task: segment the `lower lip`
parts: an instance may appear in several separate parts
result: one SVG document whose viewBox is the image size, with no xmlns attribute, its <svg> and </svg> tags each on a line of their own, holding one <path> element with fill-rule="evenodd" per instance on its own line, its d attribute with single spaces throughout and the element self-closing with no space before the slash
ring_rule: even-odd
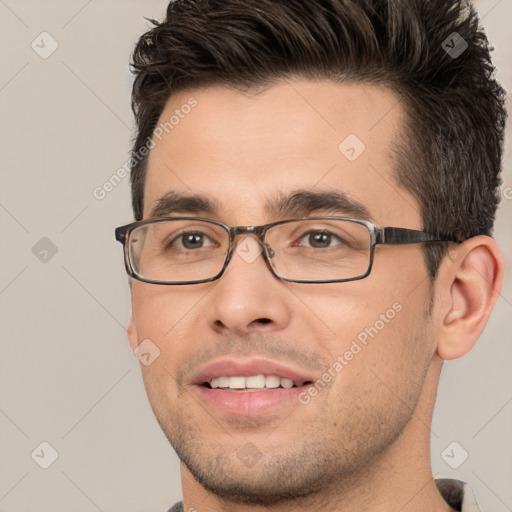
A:
<svg viewBox="0 0 512 512">
<path fill-rule="evenodd" d="M 276 388 L 263 391 L 239 392 L 207 388 L 206 386 L 198 385 L 196 387 L 202 399 L 216 409 L 225 413 L 241 416 L 255 416 L 272 410 L 287 404 L 298 402 L 298 395 L 310 386 L 293 387 L 288 389 L 282 388 Z"/>
</svg>

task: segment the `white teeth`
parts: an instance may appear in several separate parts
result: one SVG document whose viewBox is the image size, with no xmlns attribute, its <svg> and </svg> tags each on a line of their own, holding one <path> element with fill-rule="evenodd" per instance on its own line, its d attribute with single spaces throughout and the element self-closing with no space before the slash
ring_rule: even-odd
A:
<svg viewBox="0 0 512 512">
<path fill-rule="evenodd" d="M 266 376 L 265 379 L 265 386 L 268 388 L 275 388 L 279 387 L 281 383 L 281 379 L 279 377 L 275 376 Z"/>
<path fill-rule="evenodd" d="M 291 379 L 283 378 L 282 378 L 280 383 L 283 388 L 289 388 L 293 387 L 293 382 Z"/>
<path fill-rule="evenodd" d="M 259 375 L 255 376 L 250 376 L 245 378 L 245 387 L 248 388 L 252 388 L 261 389 L 265 387 L 265 376 L 263 375 Z"/>
<path fill-rule="evenodd" d="M 229 388 L 232 389 L 242 389 L 246 387 L 246 378 L 244 377 L 230 377 L 229 380 Z"/>
<path fill-rule="evenodd" d="M 225 388 L 229 387 L 229 383 L 230 379 L 229 377 L 219 377 L 217 378 L 218 382 L 217 387 L 225 387 Z"/>
<path fill-rule="evenodd" d="M 287 378 L 283 378 L 273 375 L 265 376 L 261 374 L 259 375 L 245 377 L 241 376 L 234 376 L 230 377 L 224 376 L 213 378 L 210 382 L 211 388 L 221 388 L 237 390 L 244 389 L 272 389 L 280 387 L 287 389 L 291 388 L 294 386 L 301 386 L 305 383 L 302 381 L 295 382 Z"/>
</svg>

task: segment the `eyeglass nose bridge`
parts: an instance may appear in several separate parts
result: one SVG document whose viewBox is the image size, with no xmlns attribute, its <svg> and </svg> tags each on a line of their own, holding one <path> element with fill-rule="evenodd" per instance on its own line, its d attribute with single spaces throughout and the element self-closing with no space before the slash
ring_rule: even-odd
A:
<svg viewBox="0 0 512 512">
<path fill-rule="evenodd" d="M 265 225 L 260 226 L 236 226 L 230 228 L 230 233 L 231 245 L 233 249 L 236 245 L 234 240 L 235 236 L 244 234 L 251 235 L 255 236 L 263 250 L 264 257 L 268 255 L 271 259 L 275 254 L 271 247 L 266 244 L 264 238 L 265 233 L 269 227 Z"/>
<path fill-rule="evenodd" d="M 257 238 L 258 242 L 262 249 L 262 256 L 270 271 L 277 277 L 271 263 L 270 263 L 269 259 L 275 257 L 275 251 L 264 241 L 264 235 L 268 228 L 265 224 L 261 226 L 239 226 L 231 227 L 229 231 L 230 239 L 230 247 L 226 259 L 225 268 L 229 264 L 236 246 L 235 237 L 238 235 L 251 235 Z"/>
<path fill-rule="evenodd" d="M 264 235 L 266 230 L 266 226 L 238 226 L 230 228 L 229 233 L 232 247 L 236 246 L 235 241 L 236 236 L 245 234 L 254 236 L 258 239 L 259 243 L 262 247 L 265 247 L 264 239 Z"/>
<path fill-rule="evenodd" d="M 260 238 L 261 238 L 265 230 L 265 226 L 236 226 L 230 228 L 230 235 L 235 236 L 241 234 L 252 234 Z"/>
</svg>

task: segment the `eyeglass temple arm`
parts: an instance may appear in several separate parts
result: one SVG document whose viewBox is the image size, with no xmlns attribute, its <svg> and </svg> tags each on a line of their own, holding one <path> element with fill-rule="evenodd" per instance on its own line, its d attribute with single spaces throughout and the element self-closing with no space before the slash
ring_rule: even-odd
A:
<svg viewBox="0 0 512 512">
<path fill-rule="evenodd" d="M 403 228 L 387 227 L 377 231 L 376 244 L 407 244 L 414 243 L 437 242 L 450 242 L 461 243 L 461 242 L 450 237 L 433 234 L 421 231 Z"/>
</svg>

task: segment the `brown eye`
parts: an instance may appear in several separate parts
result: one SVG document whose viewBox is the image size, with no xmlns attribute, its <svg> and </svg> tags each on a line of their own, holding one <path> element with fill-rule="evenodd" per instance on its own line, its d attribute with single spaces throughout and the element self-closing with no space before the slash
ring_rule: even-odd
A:
<svg viewBox="0 0 512 512">
<path fill-rule="evenodd" d="M 311 231 L 304 234 L 300 239 L 301 242 L 300 245 L 305 245 L 311 247 L 315 249 L 321 249 L 331 247 L 334 245 L 341 245 L 338 243 L 332 243 L 337 241 L 342 242 L 341 238 L 328 231 Z M 307 241 L 307 245 L 302 243 L 303 239 Z"/>
<path fill-rule="evenodd" d="M 202 248 L 205 236 L 205 235 L 201 233 L 188 233 L 180 235 L 178 238 L 181 239 L 182 246 L 186 249 L 193 249 Z"/>
</svg>

